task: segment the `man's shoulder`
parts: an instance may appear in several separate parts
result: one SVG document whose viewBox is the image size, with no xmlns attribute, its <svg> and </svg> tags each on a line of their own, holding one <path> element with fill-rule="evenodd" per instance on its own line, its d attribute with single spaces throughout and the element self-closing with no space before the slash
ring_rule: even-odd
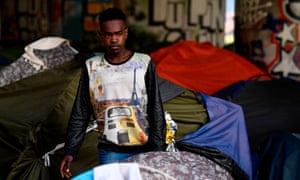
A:
<svg viewBox="0 0 300 180">
<path fill-rule="evenodd" d="M 86 66 L 88 64 L 90 64 L 90 62 L 93 62 L 101 60 L 101 59 L 103 55 L 101 54 L 94 54 L 96 55 L 89 57 L 88 60 L 87 58 L 85 62 Z"/>
<path fill-rule="evenodd" d="M 139 52 L 135 52 L 134 55 L 134 59 L 141 61 L 143 61 L 148 64 L 151 60 L 151 58 L 149 54 Z"/>
<path fill-rule="evenodd" d="M 150 58 L 150 55 L 146 53 L 140 52 L 134 52 L 134 55 L 142 57 Z"/>
<path fill-rule="evenodd" d="M 85 61 L 94 61 L 102 58 L 104 54 L 105 53 L 95 53 L 94 56 L 92 56 Z"/>
</svg>

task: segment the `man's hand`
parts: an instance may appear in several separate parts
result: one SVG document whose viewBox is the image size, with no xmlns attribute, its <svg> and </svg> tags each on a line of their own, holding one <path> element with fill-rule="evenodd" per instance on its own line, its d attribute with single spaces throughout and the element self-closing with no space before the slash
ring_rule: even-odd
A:
<svg viewBox="0 0 300 180">
<path fill-rule="evenodd" d="M 72 175 L 70 171 L 71 162 L 73 161 L 73 156 L 71 155 L 66 155 L 62 161 L 61 164 L 60 169 L 61 177 L 64 178 L 70 178 Z"/>
</svg>

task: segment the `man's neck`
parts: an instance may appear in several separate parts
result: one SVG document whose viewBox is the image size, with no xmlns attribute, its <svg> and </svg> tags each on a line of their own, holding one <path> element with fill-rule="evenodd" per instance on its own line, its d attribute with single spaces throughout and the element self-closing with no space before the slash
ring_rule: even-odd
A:
<svg viewBox="0 0 300 180">
<path fill-rule="evenodd" d="M 119 55 L 106 54 L 105 58 L 106 58 L 109 62 L 114 63 L 116 64 L 121 63 L 127 60 L 132 54 L 133 53 L 129 50 L 125 50 L 124 52 L 119 54 Z"/>
</svg>

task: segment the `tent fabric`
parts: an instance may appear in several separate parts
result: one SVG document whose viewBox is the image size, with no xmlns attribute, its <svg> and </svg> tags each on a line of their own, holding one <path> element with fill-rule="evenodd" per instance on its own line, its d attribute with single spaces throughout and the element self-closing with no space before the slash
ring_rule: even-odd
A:
<svg viewBox="0 0 300 180">
<path fill-rule="evenodd" d="M 0 165 L 2 172 L 0 178 L 14 179 L 20 177 L 31 179 L 48 179 L 58 175 L 59 162 L 63 156 L 63 152 L 58 152 L 51 156 L 51 163 L 54 165 L 49 168 L 44 167 L 42 158 L 45 153 L 64 141 L 64 137 L 68 119 L 76 92 L 78 80 L 80 73 L 80 62 L 71 60 L 55 67 L 22 79 L 0 88 L 0 150 L 2 154 Z M 181 42 L 173 45 L 171 50 L 165 53 L 161 60 L 154 54 L 153 59 L 157 64 L 158 74 L 176 84 L 176 89 L 167 89 L 168 93 L 162 95 L 164 100 L 170 100 L 172 96 L 180 95 L 187 91 L 201 93 L 196 96 L 206 109 L 210 120 L 199 129 L 184 137 L 180 141 L 196 145 L 216 148 L 230 157 L 251 177 L 251 165 L 250 154 L 247 148 L 248 144 L 242 111 L 240 107 L 229 102 L 225 101 L 202 94 L 202 92 L 212 93 L 240 79 L 256 78 L 264 74 L 250 65 L 245 61 L 239 63 L 239 57 L 207 44 L 203 44 L 188 42 Z M 90 134 L 85 141 L 88 145 L 82 147 L 78 159 L 74 160 L 73 171 L 74 175 L 80 171 L 97 163 L 95 135 Z M 223 68 L 219 74 L 220 67 L 228 67 L 228 62 L 233 64 L 234 70 Z M 170 87 L 168 82 L 165 87 Z M 223 56 L 217 55 L 223 52 Z M 210 77 L 211 73 L 215 75 Z"/>
<path fill-rule="evenodd" d="M 45 37 L 31 43 L 24 48 L 25 52 L 22 56 L 23 58 L 37 70 L 42 69 L 47 69 L 56 64 L 62 63 L 71 59 L 74 55 L 78 53 L 77 51 L 70 46 L 70 44 L 69 40 L 59 37 Z"/>
<path fill-rule="evenodd" d="M 158 81 L 160 89 L 160 92 L 162 99 L 164 110 L 171 114 L 172 119 L 177 123 L 178 129 L 175 135 L 175 139 L 178 139 L 198 129 L 210 120 L 205 106 L 200 96 L 197 96 L 194 92 L 177 85 L 172 82 L 158 76 Z"/>
<path fill-rule="evenodd" d="M 155 173 L 148 170 L 151 168 L 142 168 L 144 167 L 150 167 L 158 171 L 163 172 L 168 175 L 174 179 L 218 179 L 218 178 L 223 179 L 233 179 L 231 176 L 224 168 L 205 157 L 197 154 L 184 151 L 178 152 L 149 152 L 131 157 L 121 162 L 134 162 L 138 163 L 141 167 L 141 172 L 143 179 L 147 179 L 150 175 L 155 179 L 161 179 L 162 173 Z"/>
<path fill-rule="evenodd" d="M 1 70 L 1 66 L 7 66 L 12 63 L 10 60 L 0 54 L 0 68 Z"/>
<path fill-rule="evenodd" d="M 227 170 L 234 179 L 241 179 L 245 180 L 249 179 L 249 177 L 247 173 L 229 156 L 225 154 L 221 151 L 215 148 L 209 147 L 204 147 L 187 143 L 181 142 L 177 142 L 176 145 L 179 151 L 185 151 L 194 153 L 203 156 L 212 161 L 218 164 L 223 168 Z"/>
<path fill-rule="evenodd" d="M 92 178 L 97 180 L 97 179 L 101 180 L 102 179 L 106 180 L 110 179 L 114 179 L 123 180 L 121 179 L 128 180 L 142 180 L 139 167 L 137 163 L 110 163 L 105 165 L 94 167 L 93 170 L 94 174 L 93 172 L 94 178 Z"/>
<path fill-rule="evenodd" d="M 186 41 L 181 41 L 151 53 L 151 56 L 157 67 L 159 77 L 168 81 L 166 88 L 160 86 L 162 97 L 167 97 L 165 94 L 169 93 L 177 96 L 182 93 L 182 89 L 173 87 L 170 84 L 198 93 L 199 102 L 203 101 L 208 113 L 209 122 L 202 126 L 197 130 L 176 141 L 195 145 L 199 147 L 209 147 L 217 149 L 232 158 L 251 179 L 252 175 L 251 155 L 244 115 L 243 110 L 239 105 L 225 101 L 219 98 L 215 98 L 210 95 L 228 86 L 241 81 L 264 78 L 269 79 L 267 74 L 252 64 L 234 53 L 213 46 L 209 43 L 202 43 Z M 175 93 L 172 93 L 172 88 L 174 89 Z"/>
<path fill-rule="evenodd" d="M 24 47 L 20 45 L 15 45 L 13 46 L 9 46 L 0 48 L 0 70 L 2 70 L 2 69 L 10 64 L 20 57 L 24 52 Z"/>
<path fill-rule="evenodd" d="M 64 63 L 64 62 L 71 61 L 78 52 L 70 46 L 69 40 L 63 38 L 57 37 L 46 37 L 38 40 L 28 45 L 24 48 L 25 52 L 16 60 L 8 66 L 3 67 L 0 72 L 0 87 L 3 87 L 9 84 L 38 73 L 47 70 L 45 69 L 50 69 Z"/>
<path fill-rule="evenodd" d="M 200 156 L 196 154 L 184 151 L 179 152 L 149 152 L 136 155 L 122 161 L 118 163 L 122 168 L 128 164 L 133 163 L 138 165 L 140 173 L 142 179 L 160 179 L 164 180 L 187 179 L 197 179 L 201 180 L 212 179 L 219 179 L 230 180 L 234 178 L 223 168 L 217 164 L 203 156 Z M 102 165 L 84 172 L 72 178 L 72 180 L 93 180 L 98 168 L 106 168 L 107 165 Z M 129 180 L 134 178 L 127 177 L 129 178 L 123 178 Z M 108 172 L 109 175 L 114 172 Z M 114 173 L 113 175 L 109 177 L 113 177 Z"/>
<path fill-rule="evenodd" d="M 186 91 L 163 103 L 164 110 L 171 114 L 172 119 L 177 123 L 178 129 L 175 135 L 175 139 L 178 139 L 200 128 L 209 121 L 209 117 L 205 106 L 202 100 L 200 98 L 202 97 L 197 96 L 194 92 L 186 90 Z M 169 91 L 172 89 L 168 89 Z"/>
<path fill-rule="evenodd" d="M 69 116 L 74 100 L 80 75 L 80 61 L 73 60 L 64 63 L 56 67 L 23 79 L 0 88 L 0 97 L 1 101 L 0 106 L 0 167 L 1 171 L 0 175 L 0 179 L 14 180 L 22 177 L 25 179 L 39 179 L 43 180 L 52 179 L 59 179 L 59 164 L 64 154 L 62 149 L 53 155 L 50 155 L 51 167 L 45 167 L 44 162 L 43 155 L 57 145 L 63 142 Z M 79 153 L 78 159 L 74 161 L 72 168 L 73 173 L 76 174 L 96 165 L 98 161 L 97 156 L 86 156 L 86 154 L 97 154 L 95 139 L 96 141 L 99 133 L 91 132 L 86 136 L 86 140 L 83 145 Z"/>
<path fill-rule="evenodd" d="M 157 50 L 150 54 L 157 67 L 158 74 L 160 77 L 170 81 L 180 86 L 193 91 L 203 93 L 210 95 L 232 84 L 242 80 L 245 80 L 261 78 L 269 78 L 268 74 L 240 56 L 228 50 L 214 46 L 210 43 L 202 43 L 191 41 L 182 41 L 175 43 Z"/>
<path fill-rule="evenodd" d="M 242 109 L 240 106 L 221 99 L 203 94 L 198 94 L 202 96 L 208 112 L 210 120 L 209 123 L 207 123 L 198 130 L 187 135 L 177 142 L 182 142 L 192 144 L 203 147 L 212 147 L 218 149 L 223 152 L 229 156 L 246 172 L 250 179 L 252 179 L 252 169 L 250 147 L 248 141 L 247 129 L 246 128 L 244 116 Z"/>
<path fill-rule="evenodd" d="M 274 180 L 278 179 L 283 180 L 300 179 L 300 168 L 299 164 L 300 158 L 300 139 L 295 136 L 291 133 L 282 131 L 273 132 L 266 140 L 260 152 L 260 158 L 261 156 L 258 175 L 258 179 L 270 180 Z"/>
<path fill-rule="evenodd" d="M 184 143 L 194 145 L 200 147 L 207 147 L 214 148 L 230 157 L 251 179 L 252 173 L 251 155 L 246 126 L 243 110 L 240 105 L 215 97 L 201 93 L 194 92 L 199 104 L 198 108 L 202 109 L 202 117 L 206 116 L 209 120 L 200 126 L 201 118 L 194 116 L 194 131 L 188 132 L 186 129 L 182 130 L 179 125 L 177 132 L 184 131 L 187 135 L 183 136 L 182 138 L 176 139 L 176 143 Z M 171 100 L 179 96 L 178 93 L 183 90 L 178 91 L 178 85 L 170 81 L 160 77 L 159 83 L 161 95 L 164 97 L 168 95 Z M 188 119 L 190 115 L 190 111 L 182 112 L 183 117 L 179 123 L 188 123 Z M 177 119 L 173 117 L 173 111 L 169 112 L 176 123 L 177 123 Z M 178 92 L 173 94 L 173 98 L 170 94 L 173 90 Z M 170 100 L 163 101 L 164 105 Z M 223 156 L 215 157 L 214 158 L 224 158 Z M 187 102 L 191 100 L 183 100 Z M 167 84 L 167 86 L 163 85 L 160 84 Z M 195 104 L 194 99 L 192 104 Z M 199 128 L 196 128 L 198 123 Z M 180 97 L 184 99 L 184 96 Z M 200 107 L 202 103 L 203 107 Z M 186 109 L 183 106 L 182 109 Z"/>
<path fill-rule="evenodd" d="M 40 162 L 42 154 L 50 148 L 63 141 L 63 133 L 66 127 L 65 119 L 68 119 L 77 83 L 71 81 L 78 81 L 79 62 L 71 61 L 49 71 L 46 71 L 41 73 L 0 88 L 0 97 L 1 101 L 0 106 L 0 141 L 1 161 L 0 165 L 1 171 L 1 179 L 17 179 L 20 177 L 31 179 L 37 179 L 34 177 L 41 176 L 45 170 Z"/>
<path fill-rule="evenodd" d="M 284 131 L 292 133 L 300 133 L 300 108 L 299 104 L 300 100 L 300 84 L 297 82 L 285 79 L 279 80 L 255 81 L 250 81 L 242 83 L 235 89 L 239 90 L 232 90 L 232 93 L 228 99 L 234 103 L 238 104 L 242 107 L 244 112 L 250 145 L 252 151 L 255 152 L 259 149 L 261 144 L 275 131 Z"/>
<path fill-rule="evenodd" d="M 165 79 L 158 77 L 158 82 L 161 92 L 161 96 L 162 102 L 164 102 L 168 101 L 173 98 L 179 95 L 185 91 L 186 91 L 186 89 L 175 84 Z M 171 89 L 173 90 L 170 90 Z"/>
</svg>

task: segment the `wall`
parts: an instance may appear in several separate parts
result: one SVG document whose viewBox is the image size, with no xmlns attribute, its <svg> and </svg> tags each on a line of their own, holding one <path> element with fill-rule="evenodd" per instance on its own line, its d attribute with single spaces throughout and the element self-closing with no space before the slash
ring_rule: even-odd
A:
<svg viewBox="0 0 300 180">
<path fill-rule="evenodd" d="M 269 74 L 276 78 L 288 78 L 296 80 L 300 80 L 300 32 L 300 1 L 282 0 L 251 0 L 247 1 L 241 0 L 236 0 L 236 15 L 237 19 L 236 24 L 236 49 L 239 54 L 254 62 L 269 72 Z"/>
<path fill-rule="evenodd" d="M 74 41 L 86 43 L 92 49 L 99 45 L 96 32 L 97 28 L 92 27 L 97 24 L 97 20 L 96 16 L 101 10 L 114 5 L 123 9 L 129 17 L 129 24 L 137 30 L 141 31 L 152 37 L 151 34 L 155 35 L 155 40 L 159 42 L 173 42 L 181 40 L 190 40 L 202 42 L 207 41 L 218 46 L 224 46 L 224 40 L 225 10 L 226 0 L 126 0 L 29 0 L 16 0 L 8 1 L 3 1 L 4 5 L 8 7 L 2 14 L 4 15 L 3 19 L 8 19 L 3 24 L 5 31 L 2 31 L 2 40 L 11 40 L 32 41 L 40 37 L 51 35 L 59 35 Z"/>
<path fill-rule="evenodd" d="M 145 27 L 147 30 L 159 35 L 159 40 L 172 42 L 180 40 L 190 40 L 202 42 L 204 41 L 208 41 L 216 45 L 223 46 L 224 44 L 225 9 L 226 0 L 149 0 L 140 1 L 136 0 L 124 0 L 121 6 L 127 13 L 130 17 L 130 23 Z"/>
</svg>

